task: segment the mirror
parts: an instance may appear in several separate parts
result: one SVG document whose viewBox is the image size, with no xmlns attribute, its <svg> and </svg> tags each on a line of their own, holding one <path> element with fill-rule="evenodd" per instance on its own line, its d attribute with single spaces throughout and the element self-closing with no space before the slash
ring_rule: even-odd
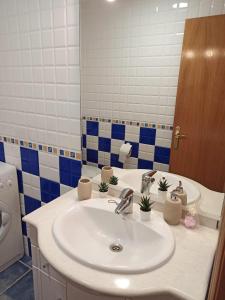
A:
<svg viewBox="0 0 225 300">
<path fill-rule="evenodd" d="M 215 50 L 204 49 L 203 44 L 198 43 L 203 35 L 205 23 L 188 25 L 191 21 L 186 23 L 186 32 L 184 36 L 185 24 L 186 19 L 216 14 L 219 12 L 204 10 L 199 0 L 195 7 L 188 1 L 114 0 L 82 0 L 80 9 L 81 19 L 81 84 L 82 130 L 83 136 L 82 147 L 84 165 L 93 172 L 104 165 L 110 165 L 116 167 L 130 169 L 150 169 L 162 171 L 170 171 L 193 179 L 213 190 L 221 192 L 225 181 L 225 174 L 223 169 L 219 170 L 220 166 L 213 163 L 205 169 L 205 161 L 212 161 L 216 147 L 225 165 L 225 142 L 223 137 L 223 147 L 219 145 L 220 136 L 225 132 L 224 124 L 219 132 L 217 125 L 211 121 L 212 117 L 206 113 L 207 109 L 211 114 L 217 115 L 216 107 L 222 107 L 219 118 L 222 124 L 225 117 L 225 106 L 222 102 L 218 93 L 210 90 L 210 85 L 197 70 L 205 67 L 203 66 L 193 71 L 196 75 L 196 79 L 189 69 L 190 78 L 180 72 L 180 80 L 178 84 L 180 66 L 192 66 L 192 70 L 199 63 L 196 50 L 199 46 L 206 64 L 215 52 L 218 60 L 222 63 L 223 49 L 218 50 L 219 38 L 215 43 Z M 214 150 L 206 145 L 206 139 L 201 143 L 197 143 L 194 152 L 204 154 L 204 159 L 198 158 L 194 163 L 191 148 L 193 144 L 192 138 L 196 129 L 200 124 L 212 135 L 216 135 L 214 141 Z M 206 102 L 204 92 L 199 96 L 194 94 L 195 88 L 191 89 L 194 85 L 197 79 L 201 80 L 196 90 L 201 86 L 205 86 L 208 94 L 213 93 L 213 101 L 207 100 L 207 108 L 202 109 Z M 124 161 L 120 159 L 120 149 L 125 142 L 131 145 L 130 156 Z M 221 80 L 211 78 L 220 92 L 225 91 Z M 217 179 L 212 180 L 212 169 L 220 174 L 221 182 Z M 195 34 L 190 31 L 191 26 L 200 26 L 196 30 L 200 35 L 194 39 Z M 181 156 L 186 157 L 187 165 L 176 163 L 181 160 Z M 190 170 L 190 159 L 197 169 Z M 192 99 L 198 98 L 202 101 L 191 103 Z M 218 15 L 214 20 L 222 24 Z M 195 105 L 196 112 L 189 109 Z M 209 17 L 205 22 L 209 22 L 214 17 Z M 199 140 L 204 138 L 199 131 Z M 188 109 L 183 103 L 189 103 Z M 182 55 L 182 44 L 185 48 Z M 178 108 L 175 112 L 176 100 Z M 199 115 L 204 115 L 201 121 Z M 192 38 L 188 40 L 189 33 Z M 208 72 L 207 67 L 203 72 Z M 208 153 L 204 149 L 209 149 Z"/>
</svg>

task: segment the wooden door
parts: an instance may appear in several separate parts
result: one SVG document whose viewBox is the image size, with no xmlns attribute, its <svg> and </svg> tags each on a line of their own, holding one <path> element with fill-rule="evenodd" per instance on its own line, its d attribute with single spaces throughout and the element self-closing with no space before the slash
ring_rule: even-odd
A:
<svg viewBox="0 0 225 300">
<path fill-rule="evenodd" d="M 210 189 L 222 192 L 225 181 L 225 15 L 213 16 L 186 20 L 181 62 L 176 103 L 173 138 L 171 152 L 170 167 L 170 171 L 194 179 Z"/>
</svg>

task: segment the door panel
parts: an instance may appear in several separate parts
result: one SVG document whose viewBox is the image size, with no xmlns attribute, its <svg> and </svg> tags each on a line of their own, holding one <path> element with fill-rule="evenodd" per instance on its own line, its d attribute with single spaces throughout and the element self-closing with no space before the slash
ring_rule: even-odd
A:
<svg viewBox="0 0 225 300">
<path fill-rule="evenodd" d="M 192 19 L 186 20 L 181 62 L 177 95 L 174 125 L 174 132 L 171 152 L 170 171 L 194 179 L 210 189 L 218 191 L 222 191 L 225 180 L 225 37 L 224 33 L 225 23 L 225 15 Z M 180 126 L 180 134 L 186 135 L 178 139 L 178 144 L 176 148 L 177 139 L 175 136 L 177 126 Z"/>
</svg>

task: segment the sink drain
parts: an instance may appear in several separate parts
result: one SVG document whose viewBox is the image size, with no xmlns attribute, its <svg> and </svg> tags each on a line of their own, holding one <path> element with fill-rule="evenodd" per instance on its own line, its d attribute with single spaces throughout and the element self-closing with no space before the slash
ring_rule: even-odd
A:
<svg viewBox="0 0 225 300">
<path fill-rule="evenodd" d="M 121 252 L 123 250 L 123 246 L 122 245 L 117 243 L 114 243 L 110 245 L 110 250 L 113 252 Z"/>
</svg>

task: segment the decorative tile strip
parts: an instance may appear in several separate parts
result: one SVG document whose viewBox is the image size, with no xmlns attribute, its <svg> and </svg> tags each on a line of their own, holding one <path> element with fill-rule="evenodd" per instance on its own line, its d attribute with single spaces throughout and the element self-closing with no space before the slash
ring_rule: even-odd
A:
<svg viewBox="0 0 225 300">
<path fill-rule="evenodd" d="M 50 154 L 58 156 L 62 156 L 78 160 L 81 160 L 81 154 L 80 152 L 72 151 L 64 149 L 59 148 L 54 146 L 48 145 L 39 144 L 26 141 L 17 139 L 17 138 L 6 137 L 4 136 L 0 136 L 0 141 L 7 143 L 18 145 L 22 147 L 28 148 L 30 149 L 37 150 L 41 152 L 45 152 Z"/>
<path fill-rule="evenodd" d="M 157 129 L 170 130 L 172 131 L 173 130 L 173 126 L 172 125 L 160 124 L 151 123 L 147 122 L 131 121 L 127 120 L 111 119 L 107 119 L 99 117 L 93 117 L 83 116 L 82 118 L 83 120 L 101 122 L 117 124 L 134 126 L 139 127 L 153 128 Z"/>
</svg>

